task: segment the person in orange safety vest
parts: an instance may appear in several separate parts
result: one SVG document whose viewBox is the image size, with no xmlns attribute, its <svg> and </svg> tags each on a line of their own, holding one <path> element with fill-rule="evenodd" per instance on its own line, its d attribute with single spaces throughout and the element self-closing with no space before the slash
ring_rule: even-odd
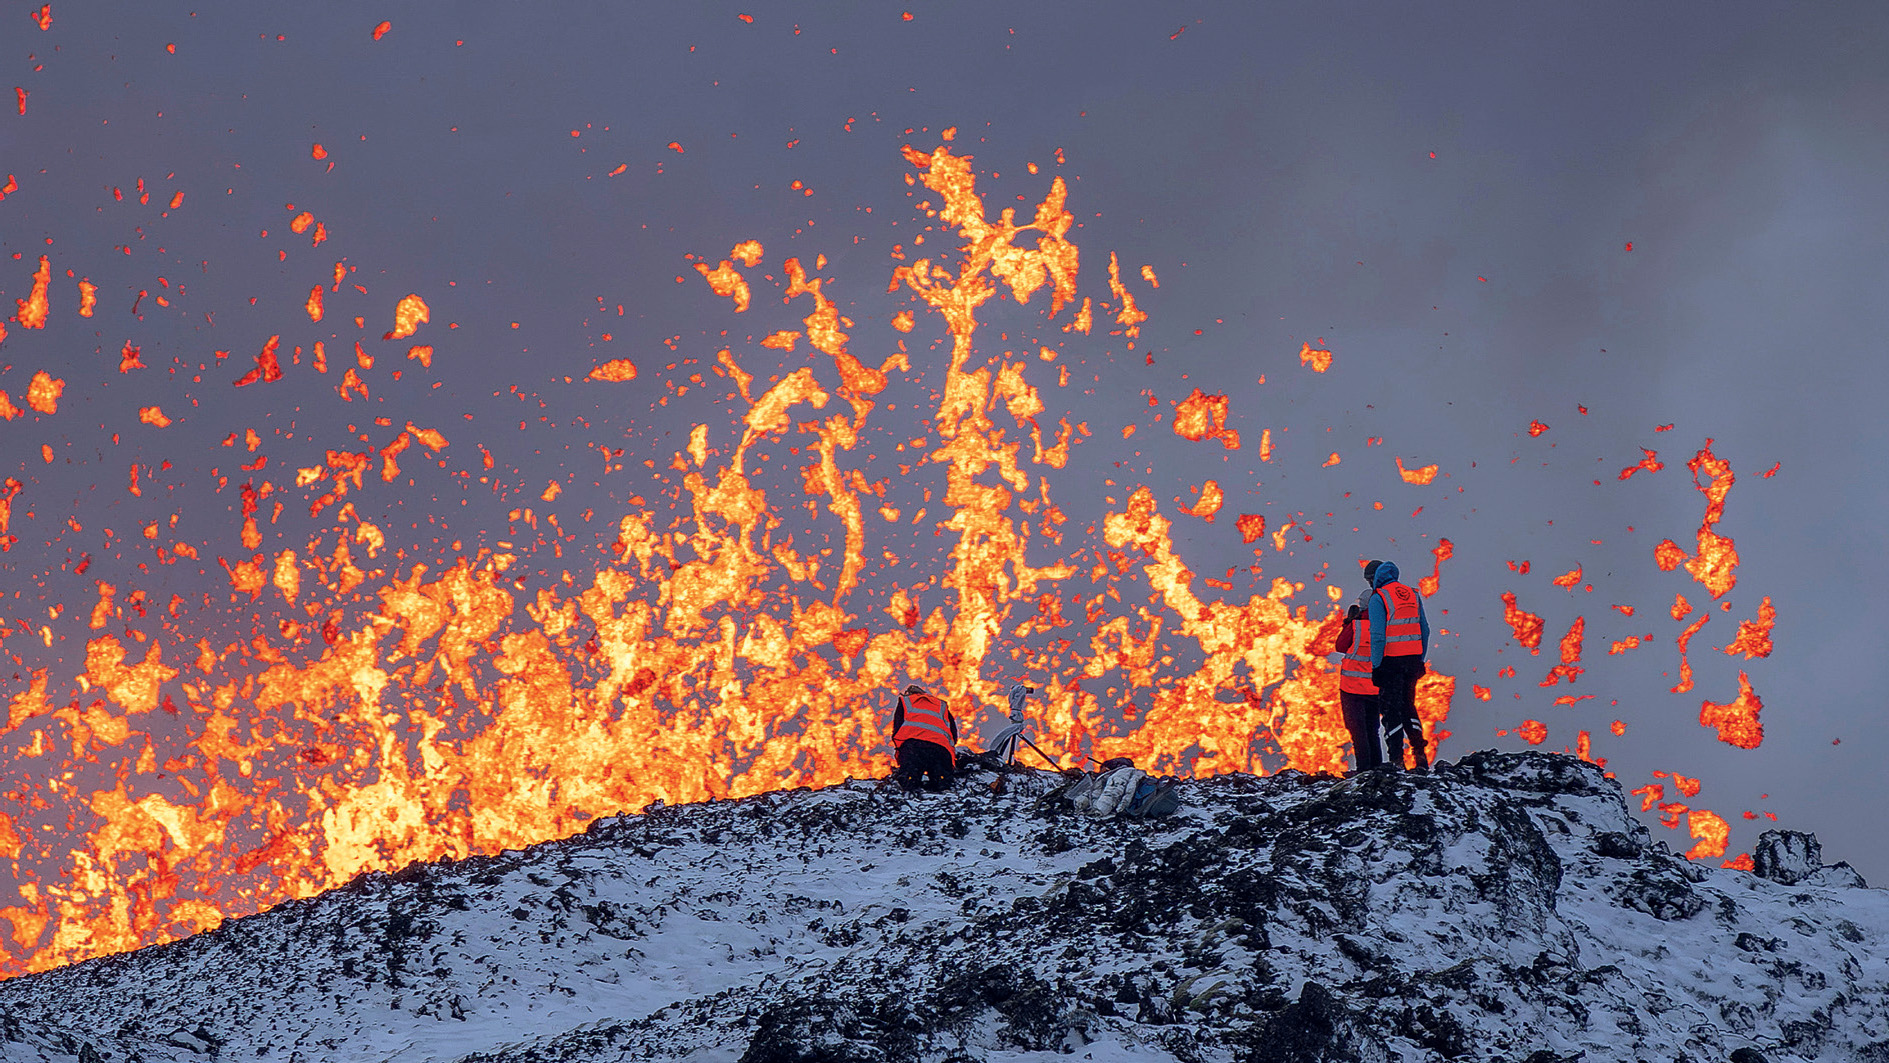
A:
<svg viewBox="0 0 1889 1063">
<path fill-rule="evenodd" d="M 1399 571 L 1394 563 L 1385 560 L 1365 569 L 1372 589 L 1367 605 L 1372 680 L 1379 690 L 1379 708 L 1385 731 L 1387 761 L 1393 768 L 1402 768 L 1404 740 L 1410 741 L 1416 772 L 1428 772 L 1427 745 L 1415 706 L 1415 689 L 1424 672 L 1430 631 L 1420 594 L 1398 580 Z"/>
<path fill-rule="evenodd" d="M 935 792 L 949 788 L 955 775 L 955 745 L 958 732 L 957 723 L 942 699 L 928 693 L 919 684 L 909 684 L 898 701 L 893 724 L 897 767 L 891 778 L 907 792 L 916 792 L 922 788 Z"/>
<path fill-rule="evenodd" d="M 1362 605 L 1354 603 L 1348 609 L 1345 622 L 1337 638 L 1335 648 L 1341 655 L 1339 688 L 1342 713 L 1345 725 L 1351 737 L 1356 771 L 1364 771 L 1383 766 L 1384 756 L 1379 737 L 1379 718 L 1378 689 L 1372 681 L 1369 656 L 1370 639 L 1367 615 Z"/>
</svg>

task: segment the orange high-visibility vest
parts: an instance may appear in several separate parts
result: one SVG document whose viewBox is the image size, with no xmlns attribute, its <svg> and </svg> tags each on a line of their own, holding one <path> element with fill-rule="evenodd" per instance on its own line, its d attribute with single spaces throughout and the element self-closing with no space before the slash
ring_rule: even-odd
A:
<svg viewBox="0 0 1889 1063">
<path fill-rule="evenodd" d="M 1419 621 L 1421 606 L 1416 591 L 1400 582 L 1391 581 L 1381 586 L 1376 591 L 1384 605 L 1386 614 L 1385 639 L 1383 653 L 1385 657 L 1412 655 L 1421 655 L 1423 651 L 1421 628 Z"/>
<path fill-rule="evenodd" d="M 1368 614 L 1361 611 L 1359 616 L 1353 621 L 1352 640 L 1340 663 L 1340 691 L 1349 693 L 1375 696 L 1379 691 L 1372 679 Z"/>
<path fill-rule="evenodd" d="M 895 746 L 909 739 L 917 739 L 937 743 L 951 753 L 955 763 L 955 746 L 944 702 L 933 695 L 919 694 L 904 698 L 904 711 L 903 724 L 893 736 Z"/>
</svg>

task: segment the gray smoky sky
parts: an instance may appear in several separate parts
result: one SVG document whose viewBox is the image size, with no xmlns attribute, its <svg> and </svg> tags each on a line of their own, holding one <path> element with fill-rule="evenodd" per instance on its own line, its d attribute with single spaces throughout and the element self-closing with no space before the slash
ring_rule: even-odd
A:
<svg viewBox="0 0 1889 1063">
<path fill-rule="evenodd" d="M 250 392 L 228 387 L 306 294 L 308 262 L 276 256 L 294 204 L 321 217 L 332 235 L 315 258 L 346 258 L 373 296 L 332 310 L 377 334 L 400 293 L 425 292 L 446 387 L 387 391 L 394 424 L 519 419 L 511 384 L 543 389 L 608 357 L 632 357 L 645 375 L 581 410 L 619 445 L 665 460 L 706 406 L 654 407 L 671 350 L 711 359 L 731 318 L 683 256 L 717 259 L 749 237 L 780 255 L 820 253 L 863 360 L 876 363 L 891 346 L 888 249 L 914 231 L 901 144 L 929 151 L 954 126 L 991 204 L 1034 205 L 1053 171 L 1068 179 L 1087 290 L 1098 290 L 1112 249 L 1150 319 L 1132 354 L 1113 336 L 1066 348 L 1077 381 L 1056 398 L 1099 430 L 1075 451 L 1059 500 L 1078 530 L 1111 509 L 1107 479 L 1153 487 L 1189 566 L 1205 577 L 1255 562 L 1231 519 L 1243 511 L 1299 523 L 1312 540 L 1259 558 L 1266 575 L 1308 581 L 1325 565 L 1349 586 L 1363 557 L 1390 557 L 1415 581 L 1446 536 L 1432 663 L 1460 681 L 1442 755 L 1524 746 L 1512 729 L 1539 719 L 1557 751 L 1585 731 L 1628 789 L 1648 784 L 1732 821 L 1731 856 L 1773 825 L 1818 832 L 1827 856 L 1887 880 L 1883 638 L 1868 606 L 1885 598 L 1884 335 L 1889 329 L 1889 9 L 1879 4 L 921 4 L 902 5 L 59 4 L 42 32 L 23 3 L 0 10 L 0 78 L 27 91 L 25 114 L 0 113 L 0 167 L 21 185 L 0 207 L 0 291 L 23 299 L 40 254 L 99 283 L 100 313 L 71 344 L 50 349 L 15 323 L 0 350 L 0 384 L 18 404 L 35 370 L 106 381 L 53 416 L 0 423 L 0 474 L 25 481 L 3 565 L 20 616 L 93 593 L 69 562 L 99 543 L 61 528 L 67 510 L 108 522 L 127 459 L 101 441 L 148 400 L 115 359 L 159 272 L 190 286 L 189 312 L 137 320 L 146 365 L 193 367 L 225 349 L 180 421 L 141 452 L 200 473 L 235 460 L 217 444 L 249 417 Z M 1737 472 L 1719 527 L 1742 557 L 1728 612 L 1686 575 L 1653 565 L 1662 538 L 1691 550 L 1705 504 L 1685 464 L 1706 443 Z M 1241 452 L 1181 440 L 1152 418 L 1196 387 L 1228 396 Z M 1742 668 L 1763 700 L 1764 744 L 1738 750 L 1699 725 L 1700 700 L 1731 701 Z M 1774 655 L 1753 661 L 1719 652 L 1768 595 L 1777 610 Z M 1677 695 L 1675 593 L 1712 615 L 1692 644 L 1695 689 Z M 527 480 L 590 459 L 569 435 L 504 457 Z M 1538 687 L 1574 617 L 1586 617 L 1585 674 L 1575 685 Z M 186 519 L 227 540 L 234 501 L 198 487 L 174 492 Z M 142 178 L 184 204 L 161 219 L 129 215 L 111 195 Z M 1216 476 L 1229 500 L 1214 524 L 1175 513 L 1169 500 Z M 295 417 L 318 438 L 351 418 L 322 379 Z M 1517 647 L 1503 618 L 1503 591 L 1546 620 L 1541 655 Z M 227 576 L 206 557 L 200 570 L 163 572 L 164 592 L 228 594 Z M 42 664 L 73 658 L 83 626 L 52 648 L 15 633 L 3 649 Z M 503 505 L 454 517 L 453 539 L 504 536 Z M 424 524 L 431 499 L 375 500 L 380 518 Z M 1428 487 L 1402 483 L 1392 459 L 1442 470 Z M 1299 364 L 1305 342 L 1335 354 L 1323 375 Z M 1618 478 L 1655 449 L 1664 471 Z M 1695 799 L 1655 771 L 1703 779 Z M 1579 565 L 1584 577 L 1567 591 L 1548 580 Z M 1612 642 L 1652 634 L 1649 644 L 1611 656 Z M 1273 461 L 1257 460 L 1261 429 L 1273 430 Z"/>
</svg>

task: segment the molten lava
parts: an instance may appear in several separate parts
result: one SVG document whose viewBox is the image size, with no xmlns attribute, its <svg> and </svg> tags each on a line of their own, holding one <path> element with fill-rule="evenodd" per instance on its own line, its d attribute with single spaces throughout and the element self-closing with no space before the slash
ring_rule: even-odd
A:
<svg viewBox="0 0 1889 1063">
<path fill-rule="evenodd" d="M 1722 650 L 1727 654 L 1735 655 L 1742 653 L 1746 659 L 1769 656 L 1773 649 L 1771 631 L 1775 625 L 1776 611 L 1769 596 L 1764 596 L 1759 606 L 1756 620 L 1741 621 L 1735 639 Z"/>
<path fill-rule="evenodd" d="M 1416 468 L 1406 468 L 1401 457 L 1396 457 L 1395 462 L 1401 478 L 1408 483 L 1420 485 L 1427 485 L 1433 482 L 1440 465 L 1433 464 Z"/>
<path fill-rule="evenodd" d="M 1655 558 L 1661 569 L 1670 570 L 1683 562 L 1688 573 L 1717 600 L 1736 586 L 1736 570 L 1739 560 L 1733 540 L 1716 533 L 1715 528 L 1722 518 L 1725 498 L 1736 478 L 1728 462 L 1715 456 L 1711 449 L 1712 439 L 1707 439 L 1703 447 L 1688 463 L 1695 488 L 1707 496 L 1706 510 L 1697 534 L 1697 551 L 1689 557 L 1672 539 L 1663 540 L 1656 548 Z M 1700 483 L 1701 472 L 1708 478 L 1706 483 Z"/>
<path fill-rule="evenodd" d="M 1516 595 L 1512 592 L 1504 592 L 1501 599 L 1505 607 L 1504 620 L 1511 628 L 1514 639 L 1533 654 L 1538 654 L 1544 627 L 1543 617 L 1521 609 Z"/>
<path fill-rule="evenodd" d="M 1573 684 L 1585 670 L 1580 666 L 1585 627 L 1585 618 L 1577 616 L 1559 642 L 1560 664 L 1554 666 L 1539 685 L 1544 688 L 1555 685 L 1564 678 Z"/>
<path fill-rule="evenodd" d="M 1175 435 L 1196 442 L 1208 439 L 1218 439 L 1227 450 L 1240 450 L 1240 437 L 1237 431 L 1226 428 L 1229 405 L 1226 395 L 1205 395 L 1200 388 L 1195 388 L 1190 396 L 1176 404 L 1172 428 Z"/>
<path fill-rule="evenodd" d="M 1739 695 L 1729 703 L 1719 704 L 1708 701 L 1703 702 L 1700 713 L 1700 726 L 1715 728 L 1720 741 L 1745 749 L 1755 748 L 1762 742 L 1763 728 L 1758 716 L 1763 707 L 1762 701 L 1753 690 L 1748 674 L 1741 670 L 1739 674 Z"/>
<path fill-rule="evenodd" d="M 137 570 L 92 584 L 82 666 L 30 668 L 7 706 L 19 758 L 11 789 L 20 810 L 0 818 L 0 847 L 22 866 L 6 974 L 39 969 L 195 933 L 228 917 L 333 887 L 362 872 L 513 848 L 575 832 L 599 814 L 883 774 L 889 761 L 884 689 L 914 679 L 944 692 L 971 723 L 1020 675 L 1038 683 L 1035 742 L 1064 764 L 1126 755 L 1155 772 L 1341 771 L 1347 763 L 1329 644 L 1341 591 L 1282 579 L 1243 599 L 1189 569 L 1172 532 L 1174 511 L 1212 520 L 1226 499 L 1219 480 L 1203 480 L 1193 506 L 1164 513 L 1148 485 L 1131 485 L 1088 533 L 1068 543 L 1055 476 L 1090 429 L 1048 401 L 1070 378 L 1046 345 L 984 353 L 980 317 L 997 297 L 1040 313 L 1034 326 L 1087 335 L 1097 302 L 1131 344 L 1148 318 L 1130 286 L 1141 282 L 1110 255 L 1106 302 L 1084 295 L 1066 184 L 1056 177 L 1029 215 L 989 215 L 968 158 L 943 147 L 904 154 L 958 245 L 894 267 L 898 334 L 910 335 L 929 314 L 949 353 L 924 367 L 902 349 L 870 362 L 857 357 L 822 257 L 778 261 L 797 321 L 769 321 L 749 357 L 812 348 L 764 383 L 731 347 L 718 352 L 711 372 L 730 383 L 728 423 L 697 423 L 672 459 L 643 461 L 675 507 L 662 513 L 639 496 L 603 518 L 616 530 L 609 555 L 532 584 L 526 568 L 565 557 L 565 482 L 540 479 L 512 504 L 511 519 L 541 537 L 421 560 L 369 496 L 411 484 L 418 464 L 465 461 L 442 428 L 382 417 L 280 473 L 254 429 L 231 430 L 209 476 L 241 499 L 224 545 L 181 539 L 176 514 L 143 516 L 141 541 L 160 567 L 198 559 L 227 582 L 232 612 L 251 623 L 186 622 L 182 595 L 160 604 Z M 1226 396 L 1195 392 L 1174 406 L 1174 435 L 1220 454 L 1239 450 Z M 750 239 L 696 273 L 740 315 L 766 310 L 752 295 L 766 251 Z M 234 386 L 262 391 L 291 374 L 327 372 L 326 350 L 271 335 Z M 938 477 L 942 493 L 896 502 L 865 471 L 874 452 L 897 449 Z M 299 392 L 342 404 L 384 402 L 373 356 L 358 342 L 339 383 Z M 1418 712 L 1433 742 L 1443 742 L 1456 680 L 1433 672 L 1418 687 Z M 343 266 L 330 285 L 296 290 L 298 330 L 341 317 Z M 432 311 L 417 292 L 398 299 L 386 341 L 413 339 Z M 55 415 L 66 382 L 41 371 L 26 390 L 32 412 Z M 594 362 L 584 386 L 645 382 L 626 357 Z M 138 408 L 143 432 L 161 429 L 192 402 L 173 396 Z M 70 851 L 25 824 L 62 812 L 83 844 Z M 40 329 L 49 267 L 43 261 L 19 321 Z M 155 459 L 131 465 L 130 497 L 154 502 Z M 286 543 L 277 520 L 305 503 L 314 534 Z M 0 535 L 17 521 L 21 481 L 0 487 Z M 1234 523 L 1247 544 L 1264 539 L 1265 518 L 1243 513 Z M 440 366 L 428 344 L 408 349 L 408 373 Z M 61 763 L 101 781 L 83 789 L 60 782 Z M 1424 591 L 1432 594 L 1451 545 L 1443 540 Z M 493 455 L 480 443 L 472 474 L 493 469 Z M 911 392 L 935 392 L 928 408 L 906 410 Z M 622 469 L 622 450 L 602 446 L 606 469 Z M 52 627 L 13 629 L 53 646 Z M 290 231 L 324 231 L 303 211 Z M 1306 350 L 1321 373 L 1330 352 Z M 799 459 L 777 478 L 782 451 Z"/>
<path fill-rule="evenodd" d="M 1322 573 L 1238 593 L 1234 568 L 1195 573 L 1193 535 L 1226 511 L 1219 542 L 1282 552 L 1314 542 L 1311 519 L 1226 510 L 1253 483 L 1236 465 L 1195 474 L 1196 498 L 1163 511 L 1154 486 L 1127 480 L 1093 496 L 1068 466 L 1072 449 L 1097 432 L 1057 395 L 1072 377 L 1054 344 L 1088 342 L 1097 319 L 1133 351 L 1159 285 L 1152 266 L 1083 277 L 1065 181 L 1053 178 L 1037 204 L 989 213 L 968 155 L 903 150 L 939 242 L 896 249 L 875 349 L 823 256 L 769 258 L 760 241 L 742 240 L 675 279 L 704 285 L 756 338 L 727 335 L 697 357 L 585 358 L 564 381 L 612 403 L 713 388 L 722 413 L 683 427 L 671 447 L 628 454 L 600 429 L 591 441 L 606 474 L 648 475 L 622 504 L 558 467 L 494 489 L 510 513 L 470 548 L 444 531 L 431 552 L 383 504 L 433 469 L 497 481 L 491 427 L 378 411 L 400 379 L 451 373 L 452 337 L 373 353 L 355 339 L 353 364 L 309 387 L 350 338 L 299 339 L 311 326 L 385 319 L 387 301 L 347 310 L 344 262 L 300 277 L 278 323 L 228 346 L 257 355 L 210 376 L 245 411 L 290 393 L 360 421 L 285 458 L 245 423 L 216 425 L 224 446 L 187 471 L 231 500 L 220 540 L 191 532 L 164 503 L 171 461 L 149 449 L 110 470 L 143 559 L 89 575 L 90 552 L 68 562 L 85 595 L 0 630 L 12 649 L 56 645 L 55 623 L 77 631 L 84 653 L 22 666 L 6 705 L 15 755 L 0 847 L 19 867 L 6 975 L 177 938 L 367 872 L 518 847 L 580 831 L 597 815 L 884 774 L 889 764 L 887 689 L 913 680 L 943 691 L 966 724 L 998 714 L 1009 682 L 1034 681 L 1033 740 L 1064 765 L 1127 755 L 1152 772 L 1341 771 L 1348 765 L 1331 647 L 1345 593 Z M 1655 556 L 1721 595 L 1732 588 L 1736 553 L 1714 530 L 1733 477 L 1706 445 L 1690 465 L 1709 503 L 1694 556 L 1667 540 Z M 1171 446 L 1226 463 L 1242 448 L 1231 399 L 1198 389 L 1172 404 Z M 170 445 L 210 410 L 179 391 L 141 398 L 119 429 Z M 1725 742 L 1757 745 L 1759 702 L 1742 676 L 1739 699 L 1700 712 Z M 1416 707 L 1435 751 L 1444 739 L 1457 679 L 1434 671 L 1419 683 Z M 0 392 L 0 419 L 57 415 L 68 382 L 39 370 L 16 407 Z M 61 340 L 45 256 L 15 320 Z M 0 550 L 21 520 L 50 493 L 9 476 L 0 483 Z M 397 300 L 384 342 L 414 340 L 434 311 L 418 292 Z M 230 605 L 153 589 L 198 560 Z M 1728 828 L 1713 813 L 1679 806 L 1697 843 L 1693 855 L 1723 855 Z M 1544 687 L 1580 678 L 1585 618 L 1573 618 Z M 1765 657 L 1775 616 L 1768 597 L 1725 652 Z M 1506 592 L 1504 617 L 1519 644 L 1538 655 L 1545 623 Z M 1418 590 L 1434 596 L 1455 544 L 1440 537 Z M 608 555 L 583 554 L 575 528 L 598 516 Z M 1403 483 L 1433 485 L 1440 467 L 1397 461 Z M 287 225 L 314 247 L 328 232 L 304 210 Z M 1302 344 L 1300 364 L 1325 375 L 1333 353 Z M 79 279 L 78 317 L 94 313 L 97 286 Z M 1515 734 L 1538 746 L 1549 729 L 1531 718 Z M 1072 522 L 1058 501 L 1073 496 L 1095 517 Z M 128 339 L 117 368 L 146 368 Z M 1270 429 L 1259 433 L 1258 461 L 1275 459 Z M 71 833 L 45 838 L 35 828 L 56 819 Z M 1590 731 L 1580 730 L 1574 755 L 1591 758 Z M 872 463 L 895 454 L 899 482 Z"/>
<path fill-rule="evenodd" d="M 1432 549 L 1433 561 L 1433 568 L 1430 574 L 1419 579 L 1418 587 L 1420 594 L 1426 597 L 1434 596 L 1440 588 L 1441 566 L 1443 561 L 1451 559 L 1454 555 L 1454 544 L 1449 538 L 1440 538 L 1437 546 Z"/>
</svg>

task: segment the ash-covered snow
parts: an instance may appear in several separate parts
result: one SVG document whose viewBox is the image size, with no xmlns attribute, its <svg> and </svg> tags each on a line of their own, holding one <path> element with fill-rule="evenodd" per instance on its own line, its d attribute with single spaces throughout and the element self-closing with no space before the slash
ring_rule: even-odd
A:
<svg viewBox="0 0 1889 1063">
<path fill-rule="evenodd" d="M 1162 822 L 1089 820 L 1043 798 L 1056 776 L 1015 773 L 995 795 L 979 775 L 949 794 L 908 796 L 866 781 L 598 820 L 585 835 L 486 858 L 378 874 L 183 941 L 0 984 L 0 1059 L 12 1061 L 333 1060 L 567 1061 L 673 1059 L 705 1063 L 865 1063 L 869 1061 L 1412 1061 L 1889 1061 L 1889 893 L 1866 888 L 1845 864 L 1825 869 L 1811 837 L 1774 831 L 1756 854 L 1761 875 L 1699 866 L 1650 841 L 1614 783 L 1593 766 L 1562 755 L 1477 753 L 1427 776 L 1373 772 L 1343 783 L 1293 772 L 1266 778 L 1236 775 L 1183 783 L 1184 811 Z"/>
</svg>

